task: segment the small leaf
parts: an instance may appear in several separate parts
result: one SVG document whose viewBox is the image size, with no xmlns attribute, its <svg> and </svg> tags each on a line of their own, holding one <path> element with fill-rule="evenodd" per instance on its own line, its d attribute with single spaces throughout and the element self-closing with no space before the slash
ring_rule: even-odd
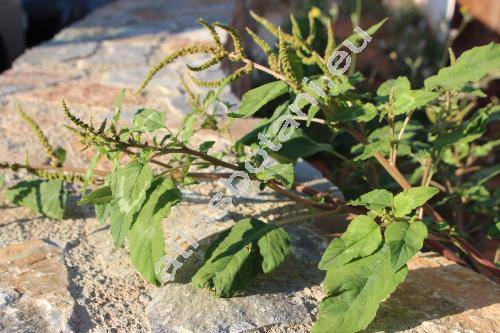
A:
<svg viewBox="0 0 500 333">
<path fill-rule="evenodd" d="M 165 113 L 161 112 L 151 109 L 141 109 L 137 111 L 133 119 L 133 127 L 134 131 L 145 132 L 152 132 L 159 129 L 165 128 Z"/>
<path fill-rule="evenodd" d="M 61 147 L 59 147 L 55 149 L 54 152 L 55 155 L 61 166 L 62 165 L 64 164 L 66 160 L 66 156 L 67 154 L 65 149 Z"/>
<path fill-rule="evenodd" d="M 258 87 L 246 92 L 243 96 L 239 109 L 234 113 L 230 113 L 229 116 L 236 118 L 244 117 L 248 117 L 252 115 L 259 110 L 266 104 L 272 100 L 288 92 L 288 86 L 285 82 L 281 81 L 275 81 Z"/>
<path fill-rule="evenodd" d="M 480 109 L 468 120 L 464 122 L 457 128 L 450 132 L 438 137 L 434 143 L 434 147 L 439 151 L 452 144 L 464 143 L 468 143 L 473 141 L 479 138 L 483 135 L 486 130 L 486 126 L 489 122 L 490 114 L 493 109 L 489 105 L 487 107 Z"/>
<path fill-rule="evenodd" d="M 0 174 L 0 189 L 2 189 L 5 185 L 5 174 L 1 173 Z"/>
<path fill-rule="evenodd" d="M 390 142 L 386 140 L 379 140 L 368 144 L 364 146 L 364 150 L 362 154 L 354 158 L 354 161 L 365 160 L 374 156 L 377 152 L 386 155 L 389 151 Z"/>
<path fill-rule="evenodd" d="M 424 82 L 426 90 L 430 90 L 438 86 L 446 89 L 459 90 L 465 84 L 469 82 L 476 82 L 492 71 L 500 69 L 500 44 L 494 43 L 490 43 L 490 44 L 474 48 L 465 52 L 457 59 L 456 63 L 448 67 L 439 70 L 438 74 L 428 78 Z"/>
<path fill-rule="evenodd" d="M 7 189 L 5 192 L 6 199 L 13 204 L 27 207 L 33 211 L 55 219 L 62 219 L 66 208 L 67 192 L 62 181 L 60 180 L 42 180 L 39 179 L 35 180 L 23 181 Z"/>
<path fill-rule="evenodd" d="M 396 217 L 402 217 L 411 213 L 414 209 L 419 207 L 423 205 L 431 198 L 439 192 L 439 190 L 433 187 L 413 187 L 403 191 L 394 197 L 394 213 Z"/>
<path fill-rule="evenodd" d="M 322 270 L 327 270 L 339 267 L 355 259 L 368 256 L 378 249 L 382 241 L 382 237 L 380 229 L 376 222 L 371 218 L 361 214 L 351 221 L 347 230 L 341 237 L 333 240 L 322 257 L 318 267 Z"/>
<path fill-rule="evenodd" d="M 500 239 L 500 222 L 496 222 L 495 224 L 488 229 L 487 235 L 488 239 Z"/>
<path fill-rule="evenodd" d="M 110 186 L 106 185 L 96 189 L 88 194 L 84 197 L 78 202 L 78 205 L 83 205 L 92 204 L 96 205 L 105 204 L 109 202 L 113 199 L 113 194 Z"/>
<path fill-rule="evenodd" d="M 384 19 L 368 28 L 369 29 L 363 29 L 367 34 L 371 36 L 377 32 L 388 19 L 389 18 L 384 18 Z M 363 38 L 360 34 L 356 33 L 351 34 L 345 41 L 349 41 L 354 44 L 359 41 Z M 344 44 L 341 44 L 336 47 L 335 51 L 339 50 Z"/>
<path fill-rule="evenodd" d="M 199 147 L 199 151 L 203 153 L 207 153 L 210 148 L 212 148 L 215 143 L 215 141 L 205 141 L 207 142 L 203 142 Z"/>
<path fill-rule="evenodd" d="M 261 181 L 266 182 L 272 179 L 274 179 L 279 182 L 286 187 L 289 188 L 291 187 L 294 181 L 294 165 L 291 163 L 286 164 L 282 164 L 276 163 L 278 164 L 273 164 L 267 167 L 261 171 L 255 174 L 256 178 Z"/>
<path fill-rule="evenodd" d="M 427 236 L 427 229 L 424 223 L 418 221 L 413 223 L 403 222 L 396 222 L 389 225 L 384 234 L 386 242 L 390 248 L 391 256 L 391 266 L 393 273 L 404 267 L 409 260 L 422 248 L 423 243 Z"/>
<path fill-rule="evenodd" d="M 393 208 L 393 197 L 392 193 L 386 190 L 382 189 L 376 189 L 361 196 L 357 199 L 349 202 L 350 205 L 359 206 L 364 206 L 369 209 L 374 211 L 381 212 L 385 208 Z"/>
<path fill-rule="evenodd" d="M 208 259 L 192 278 L 192 282 L 196 288 L 210 288 L 218 297 L 230 297 L 240 292 L 260 273 L 268 273 L 278 267 L 290 252 L 289 238 L 287 232 L 282 228 L 253 219 L 247 218 L 238 222 L 228 230 L 222 233 L 217 241 L 207 251 Z"/>
</svg>

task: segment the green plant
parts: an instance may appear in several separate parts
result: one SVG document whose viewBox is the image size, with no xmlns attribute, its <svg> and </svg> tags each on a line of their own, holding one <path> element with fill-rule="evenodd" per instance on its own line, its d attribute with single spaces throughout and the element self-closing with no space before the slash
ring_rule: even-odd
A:
<svg viewBox="0 0 500 333">
<path fill-rule="evenodd" d="M 122 247 L 127 239 L 132 263 L 144 278 L 157 285 L 172 277 L 181 264 L 176 258 L 166 257 L 162 221 L 181 199 L 180 186 L 193 183 L 196 177 L 229 178 L 229 184 L 237 175 L 244 182 L 254 180 L 306 206 L 331 214 L 348 213 L 351 220 L 345 233 L 332 241 L 319 264 L 319 269 L 327 271 L 323 286 L 327 297 L 322 301 L 313 332 L 355 332 L 366 328 L 375 316 L 379 306 L 405 279 L 408 262 L 425 244 L 463 264 L 472 264 L 490 277 L 498 277 L 498 269 L 464 238 L 467 230 L 461 230 L 462 212 L 453 212 L 447 222 L 428 202 L 433 197 L 438 206 L 459 203 L 460 208 L 481 212 L 491 217 L 491 237 L 498 237 L 498 192 L 493 197 L 485 186 L 486 181 L 500 172 L 498 166 L 475 172 L 474 163 L 493 149 L 499 141 L 481 143 L 487 124 L 498 119 L 499 105 L 494 103 L 474 111 L 476 98 L 483 95 L 476 83 L 500 68 L 500 44 L 491 44 L 468 51 L 425 81 L 425 87 L 415 90 L 405 76 L 387 81 L 374 92 L 356 90 L 356 85 L 365 79 L 351 67 L 348 74 L 331 74 L 332 56 L 346 44 L 358 49 L 384 24 L 385 20 L 361 32 L 357 31 L 343 44 L 338 43 L 332 31 L 332 18 L 313 7 L 308 14 L 309 29 L 306 33 L 291 16 L 292 32 L 288 34 L 252 12 L 255 20 L 277 38 L 277 45 L 270 45 L 248 29 L 249 34 L 267 57 L 267 65 L 248 60 L 238 32 L 223 24 L 198 21 L 212 33 L 213 43 L 185 47 L 171 54 L 150 71 L 140 89 L 144 89 L 157 72 L 180 57 L 193 54 L 208 54 L 212 58 L 199 66 L 187 65 L 192 82 L 200 87 L 216 88 L 203 95 L 195 94 L 186 81 L 182 81 L 193 110 L 186 117 L 180 130 L 167 128 L 165 112 L 146 108 L 137 111 L 130 126 L 120 123 L 122 93 L 116 100 L 114 118 L 97 126 L 73 116 L 63 99 L 61 108 L 71 125 L 65 126 L 81 139 L 85 149 L 92 148 L 95 155 L 87 169 L 65 167 L 62 151 L 53 149 L 36 123 L 25 112 L 19 112 L 31 126 L 47 152 L 52 165 L 0 163 L 1 168 L 16 171 L 23 169 L 36 177 L 6 189 L 7 200 L 54 218 L 63 218 L 69 184 L 79 182 L 83 189 L 80 204 L 93 204 L 100 223 L 108 221 L 115 246 Z M 239 293 L 259 274 L 271 272 L 282 263 L 290 252 L 289 236 L 283 226 L 298 220 L 267 223 L 248 217 L 220 234 L 207 251 L 206 261 L 193 277 L 192 282 L 197 288 L 210 288 L 219 297 L 230 297 Z M 368 192 L 347 203 L 294 182 L 294 165 L 298 158 L 309 157 L 319 152 L 327 153 L 338 166 L 347 166 L 367 181 L 360 181 Z M 258 127 L 241 138 L 228 150 L 210 154 L 214 141 L 206 141 L 196 149 L 189 145 L 194 130 L 208 128 L 225 133 L 232 118 L 250 117 L 269 103 L 279 99 L 283 101 Z M 254 70 L 268 74 L 275 80 L 246 92 L 238 108 L 219 101 L 222 88 Z M 334 143 L 315 142 L 298 126 L 302 124 L 327 128 L 334 138 L 352 137 L 349 149 L 338 150 Z M 201 81 L 193 75 L 224 60 L 241 64 L 241 68 L 221 80 Z M 231 205 L 231 198 L 220 194 L 210 202 L 223 217 Z M 226 30 L 233 43 L 231 51 L 223 45 L 216 29 Z M 227 119 L 216 117 L 212 107 L 215 103 L 229 110 Z M 235 173 L 193 172 L 211 166 L 223 167 Z M 321 27 L 328 37 L 323 46 L 314 45 L 316 34 Z M 112 161 L 113 169 L 108 172 L 95 168 L 101 159 Z M 210 218 L 202 215 L 201 230 L 210 224 Z M 185 235 L 193 249 L 199 245 L 195 239 Z M 193 252 L 179 249 L 179 256 L 186 258 Z M 245 187 L 233 185 L 232 190 L 236 195 Z M 460 258 L 442 242 L 462 253 Z M 395 185 L 404 190 L 395 192 Z"/>
</svg>

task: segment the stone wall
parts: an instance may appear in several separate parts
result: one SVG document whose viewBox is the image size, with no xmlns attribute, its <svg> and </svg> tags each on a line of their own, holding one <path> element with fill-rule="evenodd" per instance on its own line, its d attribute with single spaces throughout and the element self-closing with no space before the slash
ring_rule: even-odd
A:
<svg viewBox="0 0 500 333">
<path fill-rule="evenodd" d="M 328 241 L 306 227 L 291 227 L 293 254 L 277 272 L 258 279 L 245 296 L 232 299 L 215 299 L 207 291 L 196 291 L 188 284 L 190 268 L 200 264 L 201 252 L 194 256 L 176 282 L 160 288 L 151 287 L 133 270 L 125 250 L 114 250 L 107 226 L 100 226 L 90 211 L 74 206 L 69 219 L 56 221 L 35 215 L 24 208 L 9 205 L 0 197 L 0 332 L 245 332 L 307 332 L 317 312 L 318 303 L 322 297 L 320 283 L 323 277 L 315 267 Z M 68 152 L 67 165 L 84 167 L 89 161 L 89 153 L 81 153 L 78 141 L 62 128 L 63 119 L 59 103 L 63 95 L 72 110 L 84 119 L 91 115 L 96 122 L 113 115 L 113 101 L 122 87 L 127 89 L 124 105 L 125 121 L 140 107 L 151 107 L 166 111 L 169 125 L 178 126 L 182 117 L 188 110 L 178 78 L 184 66 L 181 61 L 163 71 L 141 96 L 133 94 L 151 65 L 180 46 L 208 40 L 209 35 L 195 24 L 196 17 L 229 22 L 235 4 L 230 0 L 138 1 L 116 1 L 97 11 L 85 19 L 64 30 L 49 42 L 29 50 L 17 60 L 12 69 L 0 75 L 0 160 L 23 162 L 27 151 L 31 163 L 44 163 L 46 158 L 25 124 L 14 113 L 14 104 L 17 100 L 26 112 L 42 124 L 51 141 L 62 145 Z M 408 281 L 381 307 L 378 317 L 368 331 L 405 332 L 500 332 L 500 289 L 483 277 L 431 253 L 420 255 L 412 261 Z M 260 193 L 255 189 L 238 201 L 227 219 L 217 225 L 213 232 L 223 229 L 242 217 L 250 214 L 268 221 L 301 209 L 272 192 Z M 221 190 L 215 183 L 202 183 L 182 190 L 186 201 L 176 207 L 165 223 L 166 237 L 170 228 L 184 225 L 205 208 L 210 194 Z M 213 133 L 199 132 L 195 140 L 217 138 L 220 145 L 225 143 Z M 223 74 L 219 67 L 206 74 L 214 78 Z M 228 91 L 224 97 L 237 101 Z"/>
</svg>

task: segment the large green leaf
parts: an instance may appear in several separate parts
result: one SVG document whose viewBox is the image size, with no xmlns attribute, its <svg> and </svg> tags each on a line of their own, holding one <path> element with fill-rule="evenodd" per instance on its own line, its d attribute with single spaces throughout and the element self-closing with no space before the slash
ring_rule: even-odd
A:
<svg viewBox="0 0 500 333">
<path fill-rule="evenodd" d="M 341 108 L 335 111 L 332 115 L 330 120 L 336 122 L 345 122 L 354 121 L 363 122 L 367 122 L 373 119 L 377 114 L 377 110 L 375 106 L 371 103 L 367 103 L 362 105 L 356 105 L 349 107 Z"/>
<path fill-rule="evenodd" d="M 119 200 L 115 200 L 109 204 L 109 212 L 110 230 L 114 243 L 115 247 L 123 247 L 125 239 L 134 219 L 134 213 L 126 213 L 121 209 L 119 204 Z"/>
<path fill-rule="evenodd" d="M 427 236 L 427 229 L 424 223 L 417 221 L 412 223 L 404 222 L 395 222 L 388 226 L 384 234 L 386 243 L 388 244 L 391 254 L 391 266 L 393 273 L 404 267 L 409 260 L 422 248 L 424 240 Z"/>
<path fill-rule="evenodd" d="M 414 209 L 421 206 L 427 202 L 431 198 L 439 192 L 439 190 L 433 187 L 421 187 L 413 187 L 405 190 L 394 197 L 394 213 L 396 217 L 402 217 L 406 215 L 411 213 Z"/>
<path fill-rule="evenodd" d="M 128 234 L 131 261 L 136 268 L 146 280 L 157 285 L 161 285 L 161 279 L 155 272 L 155 268 L 158 262 L 165 253 L 164 240 L 162 225 L 163 219 L 169 215 L 171 207 L 176 204 L 181 200 L 181 194 L 171 179 L 164 177 L 158 177 L 152 183 L 147 195 L 147 199 L 138 214 Z"/>
<path fill-rule="evenodd" d="M 341 237 L 333 240 L 324 254 L 319 264 L 320 270 L 329 270 L 343 265 L 355 259 L 368 256 L 377 250 L 382 242 L 382 237 L 380 229 L 376 222 L 371 218 L 361 214 L 351 221 L 347 230 Z"/>
<path fill-rule="evenodd" d="M 210 288 L 218 297 L 230 297 L 242 291 L 258 274 L 270 272 L 280 265 L 290 252 L 289 238 L 286 231 L 271 224 L 267 224 L 255 219 L 247 218 L 238 222 L 228 231 L 223 233 L 208 252 L 208 259 L 192 278 L 193 285 L 198 288 Z"/>
<path fill-rule="evenodd" d="M 407 77 L 399 77 L 396 79 L 392 79 L 385 82 L 380 85 L 377 91 L 377 95 L 380 96 L 389 96 L 392 90 L 394 95 L 398 95 L 407 91 L 411 90 L 411 84 Z"/>
<path fill-rule="evenodd" d="M 484 46 L 474 48 L 465 52 L 457 59 L 456 63 L 439 71 L 437 75 L 432 76 L 425 80 L 425 88 L 429 90 L 439 86 L 446 89 L 457 90 L 461 88 L 465 84 L 469 82 L 477 82 L 484 76 L 494 70 L 500 69 L 500 44 L 495 43 L 491 43 Z"/>
<path fill-rule="evenodd" d="M 153 109 L 139 109 L 136 113 L 133 119 L 133 130 L 141 132 L 152 132 L 159 129 L 165 128 L 165 112 L 160 112 Z"/>
<path fill-rule="evenodd" d="M 423 90 L 409 90 L 402 93 L 396 96 L 394 103 L 394 115 L 406 114 L 410 112 L 420 108 L 426 105 L 430 102 L 439 97 L 439 94 L 434 92 Z"/>
<path fill-rule="evenodd" d="M 282 81 L 275 81 L 258 87 L 248 91 L 243 95 L 242 100 L 240 106 L 236 112 L 228 114 L 230 116 L 235 118 L 248 117 L 252 115 L 259 110 L 266 104 L 272 100 L 288 92 L 289 89 L 287 84 Z"/>
<path fill-rule="evenodd" d="M 350 205 L 359 206 L 364 206 L 369 209 L 379 212 L 386 208 L 393 208 L 393 197 L 392 193 L 384 189 L 377 189 L 364 194 L 357 199 L 349 202 Z"/>
<path fill-rule="evenodd" d="M 6 199 L 13 204 L 27 207 L 33 211 L 55 219 L 61 219 L 63 218 L 66 206 L 67 194 L 63 181 L 59 180 L 42 180 L 39 179 L 35 180 L 23 181 L 7 189 L 5 192 Z"/>
<path fill-rule="evenodd" d="M 145 164 L 140 162 L 132 162 L 117 171 L 116 186 L 116 193 L 114 196 L 118 201 L 118 205 L 124 213 L 131 214 L 135 213 L 140 208 L 146 197 L 147 190 L 150 186 L 153 179 L 153 172 L 149 164 Z"/>
<path fill-rule="evenodd" d="M 382 249 L 369 256 L 329 270 L 323 283 L 323 288 L 328 296 L 321 302 L 318 318 L 312 329 L 311 333 L 349 333 L 361 331 L 367 327 L 374 318 L 381 302 L 389 296 L 404 279 L 407 273 L 406 267 L 393 274 L 391 268 L 389 246 L 384 246 Z"/>
<path fill-rule="evenodd" d="M 282 143 L 282 147 L 275 153 L 273 155 L 284 158 L 282 161 L 294 161 L 301 157 L 304 158 L 309 157 L 317 153 L 322 152 L 326 152 L 330 153 L 335 154 L 333 148 L 330 144 L 324 143 L 320 143 L 313 140 L 309 137 L 305 135 L 298 135 L 289 140 Z M 296 130 L 297 134 L 301 133 L 297 130 Z"/>
</svg>

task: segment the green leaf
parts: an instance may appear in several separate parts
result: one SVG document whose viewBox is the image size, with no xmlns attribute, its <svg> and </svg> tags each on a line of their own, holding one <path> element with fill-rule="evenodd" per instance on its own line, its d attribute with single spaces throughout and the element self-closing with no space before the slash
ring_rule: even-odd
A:
<svg viewBox="0 0 500 333">
<path fill-rule="evenodd" d="M 301 157 L 304 158 L 309 157 L 317 153 L 322 152 L 328 152 L 334 154 L 332 146 L 329 144 L 323 143 L 319 143 L 313 140 L 309 137 L 305 135 L 300 135 L 282 143 L 282 147 L 277 152 L 272 154 L 283 158 L 287 161 L 294 161 Z"/>
<path fill-rule="evenodd" d="M 393 273 L 404 267 L 409 260 L 422 248 L 423 243 L 427 236 L 427 229 L 424 223 L 417 221 L 412 223 L 404 222 L 396 222 L 389 225 L 384 234 L 385 240 L 390 249 L 391 255 L 391 266 Z"/>
<path fill-rule="evenodd" d="M 349 202 L 350 205 L 359 206 L 364 206 L 369 209 L 374 211 L 381 212 L 385 208 L 393 208 L 393 197 L 392 193 L 386 190 L 382 189 L 376 189 L 361 196 L 357 199 Z"/>
<path fill-rule="evenodd" d="M 392 79 L 385 82 L 380 85 L 377 91 L 377 95 L 380 96 L 389 96 L 391 92 L 392 89 L 394 94 L 394 95 L 398 95 L 407 91 L 411 90 L 411 85 L 409 80 L 405 77 L 399 77 L 396 79 Z"/>
<path fill-rule="evenodd" d="M 312 120 L 315 116 L 320 110 L 320 109 L 319 105 L 314 106 L 313 104 L 309 109 L 307 114 L 307 118 L 306 125 L 308 128 L 310 125 Z"/>
<path fill-rule="evenodd" d="M 323 288 L 328 295 L 321 303 L 317 320 L 312 329 L 311 333 L 349 333 L 358 332 L 366 328 L 374 318 L 381 302 L 387 298 L 405 278 L 407 273 L 406 267 L 393 274 L 391 269 L 389 248 L 385 245 L 382 249 L 369 256 L 329 270 L 323 283 Z"/>
<path fill-rule="evenodd" d="M 203 142 L 199 147 L 199 151 L 203 153 L 207 153 L 210 148 L 212 148 L 215 143 L 215 141 L 205 141 L 207 142 Z"/>
<path fill-rule="evenodd" d="M 108 217 L 109 217 L 110 211 L 110 204 L 95 204 L 94 207 L 96 216 L 100 224 L 100 225 L 104 224 Z"/>
<path fill-rule="evenodd" d="M 115 196 L 118 200 L 119 206 L 124 213 L 131 214 L 135 213 L 140 208 L 146 197 L 146 191 L 150 186 L 153 179 L 153 172 L 149 164 L 145 164 L 138 162 L 133 162 L 118 170 L 117 173 L 116 194 Z"/>
<path fill-rule="evenodd" d="M 349 107 L 339 109 L 334 112 L 331 117 L 331 121 L 338 122 L 346 122 L 353 121 L 364 122 L 368 122 L 377 116 L 377 109 L 372 103 L 367 103 L 363 105 L 356 105 Z"/>
<path fill-rule="evenodd" d="M 271 224 L 267 224 L 255 219 L 247 218 L 238 222 L 227 231 L 222 233 L 218 240 L 214 243 L 208 251 L 208 259 L 192 278 L 193 285 L 198 288 L 210 288 L 218 297 L 230 297 L 240 292 L 260 273 L 269 273 L 281 264 L 290 251 L 289 238 L 286 231 Z"/>
<path fill-rule="evenodd" d="M 113 194 L 110 185 L 106 185 L 96 189 L 88 194 L 79 201 L 77 205 L 95 204 L 93 205 L 105 204 L 109 202 L 113 199 Z"/>
<path fill-rule="evenodd" d="M 118 248 L 123 247 L 126 236 L 132 224 L 134 217 L 134 213 L 126 213 L 122 211 L 119 204 L 120 200 L 117 200 L 107 205 L 109 205 L 110 232 L 114 241 L 114 245 Z"/>
<path fill-rule="evenodd" d="M 183 121 L 183 127 L 182 140 L 184 143 L 188 142 L 191 137 L 192 137 L 194 130 L 194 125 L 196 121 L 197 115 L 193 112 L 186 116 Z"/>
<path fill-rule="evenodd" d="M 261 181 L 266 182 L 272 179 L 274 179 L 284 185 L 285 187 L 290 188 L 294 181 L 294 165 L 291 163 L 285 164 L 281 164 L 277 163 L 269 166 L 259 172 L 255 174 L 256 178 Z"/>
<path fill-rule="evenodd" d="M 361 214 L 352 220 L 346 232 L 339 238 L 334 239 L 330 244 L 323 256 L 318 267 L 322 270 L 330 270 L 341 266 L 355 259 L 368 256 L 377 250 L 382 242 L 382 237 L 380 229 L 376 222 L 371 218 Z"/>
<path fill-rule="evenodd" d="M 161 285 L 161 276 L 155 273 L 155 269 L 158 262 L 165 254 L 164 238 L 163 234 L 162 223 L 163 219 L 169 215 L 171 207 L 181 201 L 181 194 L 171 179 L 164 177 L 158 177 L 152 183 L 147 195 L 147 199 L 138 214 L 133 225 L 128 234 L 131 261 L 141 275 L 150 282 L 157 285 Z"/>
<path fill-rule="evenodd" d="M 468 179 L 467 184 L 470 186 L 478 186 L 483 185 L 489 180 L 499 174 L 500 174 L 500 164 L 496 165 L 488 168 L 486 168 L 475 173 Z"/>
<path fill-rule="evenodd" d="M 272 100 L 288 92 L 288 86 L 285 82 L 281 81 L 275 81 L 258 87 L 248 91 L 243 95 L 241 103 L 239 109 L 234 113 L 229 113 L 229 116 L 235 118 L 248 117 L 252 115 L 260 109 L 266 104 Z"/>
<path fill-rule="evenodd" d="M 165 128 L 165 112 L 160 112 L 153 109 L 139 109 L 136 113 L 133 119 L 133 127 L 134 131 L 145 132 L 152 132 L 159 129 Z"/>
<path fill-rule="evenodd" d="M 67 154 L 65 149 L 61 147 L 59 147 L 54 150 L 54 153 L 57 159 L 60 163 L 62 165 L 65 163 L 66 157 Z"/>
<path fill-rule="evenodd" d="M 5 192 L 6 199 L 13 204 L 24 206 L 35 212 L 40 213 L 48 217 L 59 219 L 63 219 L 66 206 L 67 194 L 63 181 L 59 180 L 42 180 L 39 179 L 35 180 L 23 181 L 7 189 Z"/>
<path fill-rule="evenodd" d="M 452 131 L 438 137 L 434 143 L 434 147 L 439 151 L 452 144 L 467 143 L 475 140 L 479 138 L 483 135 L 486 130 L 486 125 L 488 124 L 491 111 L 493 110 L 490 105 L 486 107 L 481 109 L 480 109 L 468 120 L 462 123 L 459 127 Z"/>
<path fill-rule="evenodd" d="M 371 36 L 377 32 L 388 19 L 389 18 L 384 18 L 384 19 L 374 25 L 373 25 L 367 29 L 363 29 L 367 34 Z M 359 41 L 362 40 L 362 36 L 357 33 L 353 33 L 353 34 L 349 36 L 345 41 L 349 41 L 354 44 Z M 344 43 L 338 45 L 335 49 L 335 51 L 336 51 L 343 47 Z"/>
<path fill-rule="evenodd" d="M 496 222 L 495 224 L 488 229 L 487 235 L 488 239 L 500 239 L 500 222 Z"/>
<path fill-rule="evenodd" d="M 396 217 L 402 217 L 411 213 L 414 209 L 419 207 L 426 203 L 427 201 L 439 192 L 439 190 L 433 187 L 413 187 L 405 190 L 394 197 L 394 213 Z"/>
<path fill-rule="evenodd" d="M 500 44 L 495 43 L 491 43 L 484 46 L 474 48 L 465 52 L 457 59 L 456 63 L 439 71 L 437 75 L 432 76 L 425 80 L 424 84 L 426 89 L 429 90 L 439 86 L 446 89 L 458 90 L 465 84 L 469 82 L 477 82 L 484 76 L 494 70 L 500 69 Z"/>
<path fill-rule="evenodd" d="M 430 102 L 439 97 L 439 94 L 437 93 L 424 90 L 409 90 L 397 95 L 394 103 L 394 115 L 406 114 L 412 111 L 420 108 L 426 105 Z"/>
<path fill-rule="evenodd" d="M 5 174 L 1 173 L 0 174 L 0 189 L 2 189 L 5 185 Z"/>
<path fill-rule="evenodd" d="M 390 142 L 385 140 L 379 140 L 368 144 L 364 146 L 364 150 L 362 154 L 355 157 L 353 161 L 365 160 L 372 157 L 378 152 L 382 154 L 386 154 L 389 150 Z"/>
</svg>

